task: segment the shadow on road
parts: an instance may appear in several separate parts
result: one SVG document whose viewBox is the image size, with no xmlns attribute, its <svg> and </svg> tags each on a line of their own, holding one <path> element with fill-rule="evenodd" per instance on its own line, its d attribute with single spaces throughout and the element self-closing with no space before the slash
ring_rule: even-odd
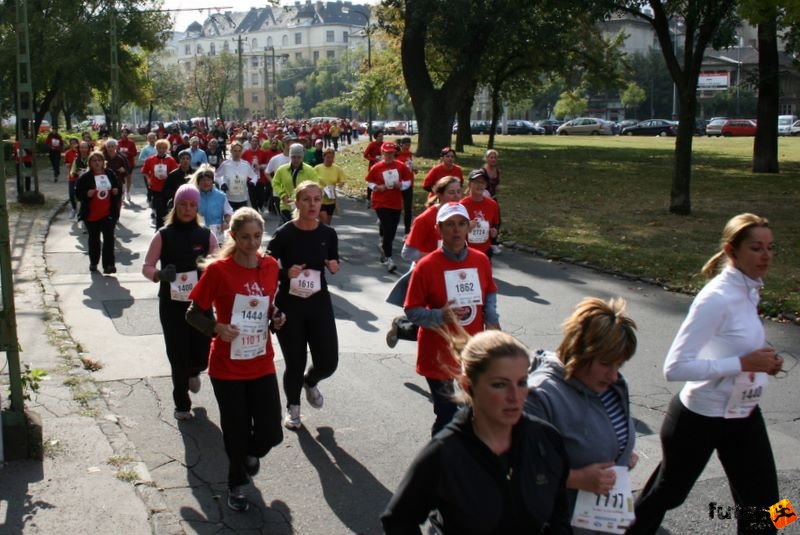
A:
<svg viewBox="0 0 800 535">
<path fill-rule="evenodd" d="M 354 322 L 361 329 L 368 332 L 377 332 L 381 328 L 372 324 L 379 319 L 375 314 L 366 310 L 357 307 L 339 295 L 331 293 L 331 298 L 335 313 L 335 318 L 340 321 L 344 320 Z"/>
<path fill-rule="evenodd" d="M 393 494 L 384 486 L 359 462 L 337 444 L 333 429 L 329 427 L 318 427 L 316 441 L 304 426 L 298 432 L 299 443 L 306 456 L 318 472 L 322 486 L 324 497 L 330 508 L 351 532 L 362 534 L 382 534 L 379 517 Z"/>
<path fill-rule="evenodd" d="M 31 520 L 35 526 L 36 511 L 50 509 L 57 507 L 49 502 L 34 499 L 28 491 L 29 484 L 43 480 L 43 464 L 39 461 L 26 460 L 10 462 L 0 470 L 0 533 L 24 533 L 26 525 Z"/>
<path fill-rule="evenodd" d="M 529 287 L 516 285 L 510 283 L 496 277 L 495 278 L 495 283 L 497 287 L 497 291 L 498 295 L 513 297 L 519 297 L 535 304 L 549 305 L 552 304 L 548 301 L 539 297 L 539 293 Z"/>
<path fill-rule="evenodd" d="M 118 280 L 114 277 L 104 276 L 97 272 L 92 274 L 92 281 L 89 287 L 82 292 L 87 297 L 82 301 L 86 307 L 103 311 L 107 315 L 112 319 L 121 317 L 124 310 L 132 306 L 134 301 L 129 290 L 121 286 Z M 114 301 L 117 306 L 111 307 L 105 307 L 105 301 Z"/>
</svg>

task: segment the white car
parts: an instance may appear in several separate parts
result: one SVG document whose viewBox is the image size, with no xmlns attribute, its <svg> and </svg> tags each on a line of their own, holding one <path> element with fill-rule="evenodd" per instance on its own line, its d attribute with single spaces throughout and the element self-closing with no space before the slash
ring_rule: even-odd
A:
<svg viewBox="0 0 800 535">
<path fill-rule="evenodd" d="M 800 135 L 800 120 L 798 120 L 793 123 L 790 128 L 790 135 L 795 136 L 796 136 Z"/>
<path fill-rule="evenodd" d="M 601 119 L 584 117 L 580 117 L 571 120 L 559 126 L 556 132 L 559 135 L 614 135 L 611 126 L 605 121 Z"/>
</svg>

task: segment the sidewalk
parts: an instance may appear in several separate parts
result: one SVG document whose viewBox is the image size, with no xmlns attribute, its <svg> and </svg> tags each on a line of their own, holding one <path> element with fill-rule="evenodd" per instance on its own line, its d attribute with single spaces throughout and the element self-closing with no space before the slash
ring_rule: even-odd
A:
<svg viewBox="0 0 800 535">
<path fill-rule="evenodd" d="M 66 204 L 67 186 L 65 174 L 54 184 L 52 172 L 42 158 L 39 179 L 40 190 L 47 200 L 42 206 L 24 206 L 16 204 L 16 185 L 13 177 L 6 180 L 16 312 L 21 364 L 46 370 L 48 375 L 34 399 L 25 405 L 42 418 L 45 456 L 44 461 L 15 461 L 0 467 L 0 533 L 118 533 L 123 525 L 126 533 L 152 534 L 147 507 L 137 494 L 147 494 L 147 489 L 116 478 L 119 468 L 108 463 L 124 460 L 133 450 L 113 421 L 103 420 L 104 404 L 95 394 L 94 382 L 82 380 L 90 374 L 82 368 L 78 352 L 61 317 L 54 290 L 46 272 L 44 245 L 51 219 Z M 124 464 L 120 468 L 138 469 L 144 465 Z M 162 533 L 181 533 L 166 528 Z M 7 387 L 3 386 L 3 398 L 7 396 Z"/>
</svg>

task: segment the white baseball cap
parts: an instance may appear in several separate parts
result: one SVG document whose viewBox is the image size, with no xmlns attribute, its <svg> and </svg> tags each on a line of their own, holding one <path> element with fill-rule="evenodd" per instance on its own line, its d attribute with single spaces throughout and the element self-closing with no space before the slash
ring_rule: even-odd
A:
<svg viewBox="0 0 800 535">
<path fill-rule="evenodd" d="M 437 213 L 436 221 L 439 223 L 447 220 L 454 216 L 461 216 L 469 221 L 469 215 L 466 209 L 462 204 L 455 202 L 448 202 L 440 207 Z"/>
</svg>

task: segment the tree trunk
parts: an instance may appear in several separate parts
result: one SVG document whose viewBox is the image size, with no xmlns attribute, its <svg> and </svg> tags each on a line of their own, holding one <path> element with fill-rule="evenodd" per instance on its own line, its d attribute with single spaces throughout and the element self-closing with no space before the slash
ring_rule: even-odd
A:
<svg viewBox="0 0 800 535">
<path fill-rule="evenodd" d="M 152 123 L 154 107 L 154 101 L 151 100 L 149 103 L 148 115 L 147 126 L 147 130 L 145 134 L 149 133 L 150 132 Z"/>
<path fill-rule="evenodd" d="M 780 93 L 778 48 L 777 41 L 777 22 L 775 17 L 770 17 L 769 21 L 758 25 L 759 77 L 757 112 L 758 126 L 754 142 L 752 167 L 752 171 L 756 173 L 779 173 L 777 120 L 779 109 L 779 97 Z"/>
<path fill-rule="evenodd" d="M 490 126 L 488 148 L 490 149 L 494 148 L 497 125 L 502 112 L 501 99 L 499 87 L 496 83 L 492 89 L 491 94 L 492 116 Z"/>
<path fill-rule="evenodd" d="M 695 89 L 696 85 L 696 76 L 695 81 L 688 84 L 690 87 L 679 88 L 681 95 L 679 103 L 679 122 L 675 148 L 675 157 L 672 180 L 669 212 L 679 215 L 691 215 L 691 172 L 693 135 L 697 101 Z"/>
<path fill-rule="evenodd" d="M 464 145 L 474 145 L 470 124 L 472 107 L 474 100 L 474 90 L 470 97 L 466 98 L 457 115 L 458 129 L 456 139 L 456 152 L 464 152 Z"/>
</svg>

